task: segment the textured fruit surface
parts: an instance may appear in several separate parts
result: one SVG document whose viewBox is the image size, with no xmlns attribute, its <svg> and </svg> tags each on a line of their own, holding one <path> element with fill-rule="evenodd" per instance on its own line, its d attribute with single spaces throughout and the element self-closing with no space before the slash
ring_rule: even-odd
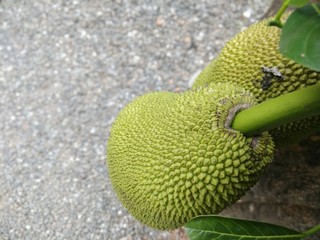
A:
<svg viewBox="0 0 320 240">
<path fill-rule="evenodd" d="M 252 95 L 240 87 L 229 84 L 211 84 L 206 87 L 180 93 L 158 92 L 145 95 L 136 99 L 120 112 L 111 130 L 107 149 L 107 163 L 112 184 L 119 198 L 123 204 L 136 219 L 149 226 L 159 229 L 173 229 L 183 225 L 194 216 L 217 213 L 240 198 L 256 181 L 262 169 L 271 161 L 274 144 L 267 132 L 253 138 L 247 138 L 240 132 L 230 129 L 229 126 L 237 110 L 249 107 L 256 103 Z"/>
<path fill-rule="evenodd" d="M 230 41 L 225 46 L 217 58 L 211 62 L 197 78 L 193 86 L 194 89 L 212 82 L 228 82 L 237 84 L 254 94 L 259 103 L 269 98 L 273 98 L 288 92 L 314 84 L 320 80 L 320 72 L 313 71 L 287 58 L 283 57 L 278 50 L 279 40 L 281 31 L 279 28 L 267 26 L 269 19 L 267 19 L 251 26 L 237 35 Z M 320 117 L 317 116 L 278 128 L 270 132 L 274 137 L 276 142 L 284 142 L 315 131 L 320 129 Z"/>
</svg>

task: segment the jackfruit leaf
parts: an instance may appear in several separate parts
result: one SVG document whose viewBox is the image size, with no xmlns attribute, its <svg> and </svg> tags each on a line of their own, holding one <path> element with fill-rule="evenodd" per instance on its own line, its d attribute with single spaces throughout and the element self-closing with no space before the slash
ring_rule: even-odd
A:
<svg viewBox="0 0 320 240">
<path fill-rule="evenodd" d="M 280 40 L 280 52 L 285 56 L 311 69 L 316 71 L 320 71 L 320 16 L 317 12 L 310 4 L 301 8 L 296 9 L 289 17 L 283 26 L 281 35 Z"/>
<path fill-rule="evenodd" d="M 201 216 L 191 219 L 185 226 L 187 234 L 190 240 L 211 240 L 215 239 L 224 240 L 268 240 L 284 240 L 282 239 L 291 240 L 301 239 L 306 236 L 294 230 L 283 227 L 276 225 L 265 223 L 224 217 L 212 215 L 213 216 Z"/>
<path fill-rule="evenodd" d="M 302 7 L 306 5 L 309 1 L 310 0 L 291 0 L 289 3 L 290 6 L 297 7 Z"/>
</svg>

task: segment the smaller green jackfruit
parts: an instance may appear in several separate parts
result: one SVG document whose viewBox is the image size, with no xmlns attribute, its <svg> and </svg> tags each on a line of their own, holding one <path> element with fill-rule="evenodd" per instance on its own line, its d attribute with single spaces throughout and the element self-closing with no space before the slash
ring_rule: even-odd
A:
<svg viewBox="0 0 320 240">
<path fill-rule="evenodd" d="M 268 26 L 268 22 L 272 19 L 267 19 L 252 25 L 238 34 L 226 44 L 216 59 L 215 59 L 202 71 L 196 79 L 192 89 L 214 82 L 227 82 L 239 85 L 252 93 L 259 103 L 272 98 L 309 86 L 313 85 L 320 81 L 320 72 L 314 71 L 283 56 L 279 51 L 279 45 L 281 30 L 277 27 Z M 291 141 L 298 140 L 320 129 L 320 116 L 316 116 L 305 119 L 276 128 L 270 132 L 275 142 L 281 144 Z M 289 16 L 286 13 L 284 20 Z"/>
<path fill-rule="evenodd" d="M 114 189 L 122 203 L 134 217 L 146 225 L 158 229 L 173 229 L 183 225 L 193 217 L 200 215 L 216 214 L 240 198 L 257 180 L 260 172 L 272 159 L 274 144 L 268 133 L 264 133 L 258 136 L 247 138 L 241 133 L 230 128 L 233 118 L 238 111 L 256 104 L 255 98 L 248 92 L 241 87 L 230 84 L 218 83 L 181 93 L 159 92 L 148 94 L 136 99 L 121 111 L 111 130 L 107 148 L 107 162 L 110 176 Z"/>
</svg>

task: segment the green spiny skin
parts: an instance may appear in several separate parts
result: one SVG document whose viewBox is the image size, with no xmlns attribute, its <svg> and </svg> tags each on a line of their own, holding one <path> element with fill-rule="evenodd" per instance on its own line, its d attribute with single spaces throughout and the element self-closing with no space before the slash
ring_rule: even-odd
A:
<svg viewBox="0 0 320 240">
<path fill-rule="evenodd" d="M 269 19 L 267 19 L 251 26 L 237 35 L 229 42 L 225 46 L 217 58 L 211 62 L 197 78 L 193 86 L 194 89 L 212 82 L 227 82 L 237 84 L 241 86 L 252 93 L 259 103 L 268 99 L 317 83 L 320 79 L 320 73 L 309 69 L 281 55 L 278 49 L 281 28 L 267 26 Z M 276 144 L 281 144 L 299 139 L 320 129 L 320 117 L 317 116 L 283 126 L 269 132 L 274 138 Z"/>
<path fill-rule="evenodd" d="M 259 174 L 272 159 L 274 144 L 269 134 L 265 133 L 252 138 L 247 138 L 241 133 L 230 128 L 231 121 L 238 110 L 257 104 L 255 98 L 241 87 L 223 83 L 225 84 L 211 84 L 205 87 L 180 93 L 158 92 L 145 95 L 136 99 L 121 111 L 112 127 L 108 143 L 107 160 L 110 176 L 114 189 L 122 203 L 136 219 L 149 226 L 158 229 L 173 229 L 183 225 L 193 217 L 200 215 L 216 214 L 240 198 L 257 181 Z"/>
</svg>

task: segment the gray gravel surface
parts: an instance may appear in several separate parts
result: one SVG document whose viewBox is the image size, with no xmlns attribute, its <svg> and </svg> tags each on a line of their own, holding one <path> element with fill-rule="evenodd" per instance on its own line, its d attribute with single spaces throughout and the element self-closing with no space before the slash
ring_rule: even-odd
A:
<svg viewBox="0 0 320 240">
<path fill-rule="evenodd" d="M 0 229 L 0 239 L 173 239 L 171 233 L 157 231 L 147 228 L 130 216 L 117 199 L 111 187 L 105 162 L 106 144 L 110 127 L 120 109 L 137 96 L 148 92 L 161 90 L 178 91 L 187 89 L 189 80 L 216 56 L 226 41 L 236 33 L 262 16 L 271 1 L 247 0 L 227 1 L 223 0 L 135 1 L 116 0 L 68 1 L 27 1 L 1 0 L 0 5 Z"/>
</svg>

